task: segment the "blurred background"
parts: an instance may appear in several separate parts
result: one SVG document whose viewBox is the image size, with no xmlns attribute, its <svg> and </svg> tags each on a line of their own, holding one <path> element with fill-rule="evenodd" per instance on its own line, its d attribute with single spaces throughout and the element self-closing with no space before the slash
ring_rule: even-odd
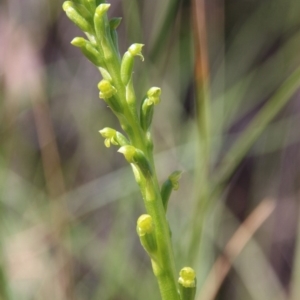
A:
<svg viewBox="0 0 300 300">
<path fill-rule="evenodd" d="M 148 258 L 140 245 L 135 229 L 137 217 L 145 212 L 141 196 L 128 165 L 115 148 L 106 149 L 98 131 L 107 126 L 119 129 L 118 121 L 98 96 L 97 84 L 101 78 L 99 72 L 70 42 L 74 37 L 83 35 L 67 18 L 62 10 L 62 1 L 44 0 L 2 0 L 0 5 L 0 299 L 43 300 L 100 300 L 159 299 L 159 294 Z M 134 42 L 145 44 L 144 50 L 145 62 L 136 61 L 134 77 L 137 94 L 139 100 L 152 85 L 162 87 L 162 102 L 156 109 L 153 125 L 153 132 L 158 175 L 162 183 L 173 170 L 184 170 L 179 191 L 173 193 L 168 212 L 178 270 L 186 264 L 187 238 L 192 227 L 191 219 L 197 199 L 195 192 L 198 183 L 194 176 L 198 158 L 197 143 L 198 138 L 194 72 L 197 64 L 197 49 L 200 40 L 207 54 L 206 61 L 210 87 L 212 123 L 212 170 L 218 164 L 228 149 L 281 84 L 300 64 L 300 2 L 296 0 L 206 0 L 205 10 L 201 9 L 202 0 L 169 0 L 164 1 L 112 0 L 109 16 L 124 18 L 118 31 L 121 54 Z M 199 293 L 198 300 L 219 299 L 241 300 L 299 299 L 300 249 L 297 245 L 300 177 L 300 92 L 295 92 L 281 112 L 264 131 L 228 181 L 224 192 L 219 199 L 211 204 L 207 214 L 201 246 L 201 264 L 194 266 L 198 273 Z M 216 273 L 212 277 L 210 271 L 225 249 L 233 250 L 234 255 L 221 257 Z M 244 232 L 235 232 L 246 219 L 251 229 L 249 236 Z M 196 29 L 199 19 L 205 35 Z"/>
</svg>

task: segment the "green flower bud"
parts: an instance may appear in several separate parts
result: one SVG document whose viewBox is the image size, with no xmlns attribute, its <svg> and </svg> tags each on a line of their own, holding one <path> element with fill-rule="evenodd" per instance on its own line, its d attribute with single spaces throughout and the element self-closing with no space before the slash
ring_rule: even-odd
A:
<svg viewBox="0 0 300 300">
<path fill-rule="evenodd" d="M 165 209 L 166 212 L 167 210 L 168 203 L 172 190 L 178 190 L 179 186 L 179 180 L 181 176 L 182 172 L 183 171 L 174 171 L 163 184 L 161 188 L 161 194 L 163 205 Z"/>
<path fill-rule="evenodd" d="M 101 57 L 101 55 L 93 45 L 88 41 L 83 38 L 79 37 L 75 37 L 71 42 L 72 45 L 76 47 L 79 47 L 84 55 L 85 56 L 94 64 L 97 66 L 103 65 L 104 64 L 103 57 Z"/>
<path fill-rule="evenodd" d="M 81 47 L 85 47 L 85 46 L 88 41 L 81 37 L 75 37 L 71 42 L 72 45 L 76 47 L 83 48 Z"/>
<path fill-rule="evenodd" d="M 156 239 L 155 234 L 154 225 L 151 216 L 147 214 L 143 214 L 138 218 L 137 223 L 137 232 L 140 239 L 142 245 L 151 258 L 155 260 L 156 259 L 155 257 L 157 249 Z"/>
<path fill-rule="evenodd" d="M 99 91 L 100 89 L 99 97 L 103 99 L 114 112 L 116 114 L 122 114 L 123 112 L 123 106 L 120 102 L 118 97 L 116 88 L 113 86 L 109 80 L 104 79 L 100 81 L 98 85 Z"/>
<path fill-rule="evenodd" d="M 121 147 L 118 151 L 119 152 L 123 154 L 128 162 L 136 165 L 140 170 L 145 177 L 148 177 L 152 173 L 150 165 L 147 159 L 142 151 L 130 145 L 126 145 Z"/>
<path fill-rule="evenodd" d="M 121 64 L 121 79 L 125 86 L 126 85 L 127 85 L 131 77 L 133 68 L 133 58 L 131 54 L 127 51 L 123 56 Z"/>
<path fill-rule="evenodd" d="M 181 299 L 184 300 L 193 300 L 195 299 L 196 289 L 196 274 L 194 270 L 192 268 L 188 267 L 183 267 L 180 272 L 180 276 L 178 281 L 179 283 Z"/>
<path fill-rule="evenodd" d="M 110 35 L 108 22 L 107 18 L 106 13 L 110 7 L 110 4 L 104 3 L 102 4 L 101 4 L 96 8 L 94 18 L 94 22 L 96 33 L 102 44 L 104 39 L 108 37 L 107 36 L 109 33 Z"/>
<path fill-rule="evenodd" d="M 147 98 L 149 99 L 148 104 L 148 105 L 152 105 L 152 104 L 156 105 L 161 102 L 160 101 L 161 89 L 157 87 L 153 87 L 149 89 L 147 93 Z"/>
<path fill-rule="evenodd" d="M 100 90 L 99 97 L 105 100 L 109 99 L 110 98 L 117 93 L 117 91 L 114 86 L 112 86 L 111 82 L 107 80 L 104 79 L 100 81 L 98 85 L 98 89 Z"/>
<path fill-rule="evenodd" d="M 119 60 L 119 55 L 116 50 L 111 37 L 111 33 L 109 24 L 106 12 L 107 12 L 110 6 L 110 4 L 109 4 L 104 3 L 99 5 L 96 9 L 94 16 L 94 25 L 97 37 L 100 42 L 103 53 L 104 56 L 106 61 L 112 61 Z"/>
<path fill-rule="evenodd" d="M 144 214 L 140 216 L 137 221 L 137 230 L 138 234 L 140 237 L 153 232 L 154 230 L 154 226 L 151 215 L 146 214 Z"/>
<path fill-rule="evenodd" d="M 65 1 L 63 4 L 63 9 L 70 20 L 82 30 L 82 31 L 87 32 L 91 32 L 92 30 L 92 28 L 90 24 L 87 19 L 83 16 L 82 15 L 78 9 L 73 2 L 69 1 Z"/>
<path fill-rule="evenodd" d="M 126 85 L 127 85 L 131 77 L 133 68 L 134 57 L 136 56 L 140 56 L 143 61 L 144 59 L 144 58 L 141 52 L 142 48 L 145 45 L 141 44 L 134 44 L 130 46 L 127 52 L 126 51 L 122 59 L 121 66 L 121 76 L 122 82 Z"/>
<path fill-rule="evenodd" d="M 141 104 L 140 115 L 140 124 L 142 128 L 145 132 L 147 132 L 152 122 L 154 110 L 153 104 L 154 103 L 149 101 L 149 98 L 144 98 L 144 99 Z"/>
<path fill-rule="evenodd" d="M 179 274 L 180 274 L 179 280 L 178 281 L 182 286 L 187 287 L 195 287 L 196 281 L 195 282 L 196 275 L 195 271 L 191 268 L 189 267 L 185 267 L 183 268 L 182 268 Z"/>
<path fill-rule="evenodd" d="M 107 3 L 103 3 L 99 5 L 98 5 L 96 9 L 95 14 L 96 14 L 101 17 L 107 12 L 111 5 Z"/>
<path fill-rule="evenodd" d="M 140 113 L 140 122 L 141 126 L 145 132 L 148 131 L 149 128 L 152 122 L 154 110 L 153 106 L 159 103 L 160 101 L 161 89 L 157 87 L 153 87 L 148 90 L 147 95 L 144 99 L 141 104 Z"/>
<path fill-rule="evenodd" d="M 133 56 L 140 56 L 142 61 L 144 61 L 144 56 L 143 58 L 142 52 L 141 52 L 144 45 L 145 44 L 140 44 L 136 43 L 134 44 L 133 44 L 129 47 L 128 52 Z"/>
<path fill-rule="evenodd" d="M 128 146 L 124 146 L 119 149 L 118 152 L 122 153 L 125 157 L 128 162 L 131 163 L 135 163 L 135 161 L 134 157 L 136 153 L 137 149 L 133 146 L 129 145 Z"/>
</svg>

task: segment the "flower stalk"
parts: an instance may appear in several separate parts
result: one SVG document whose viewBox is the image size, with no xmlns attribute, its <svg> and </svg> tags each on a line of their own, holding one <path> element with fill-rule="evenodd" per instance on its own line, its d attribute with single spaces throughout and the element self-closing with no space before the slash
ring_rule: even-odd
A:
<svg viewBox="0 0 300 300">
<path fill-rule="evenodd" d="M 101 0 L 82 0 L 80 7 L 71 1 L 67 1 L 63 4 L 63 8 L 70 19 L 86 34 L 87 40 L 81 37 L 77 37 L 71 42 L 74 46 L 79 47 L 82 52 L 99 70 L 103 78 L 98 85 L 100 98 L 103 99 L 118 119 L 124 134 L 107 127 L 99 131 L 107 148 L 112 145 L 119 146 L 118 150 L 132 166 L 135 178 L 140 188 L 147 213 L 141 216 L 137 222 L 137 232 L 143 247 L 150 257 L 153 270 L 158 282 L 162 300 L 193 300 L 193 298 L 185 298 L 186 291 L 179 287 L 182 285 L 177 279 L 169 226 L 166 216 L 167 204 L 171 191 L 177 189 L 181 172 L 177 171 L 171 174 L 166 183 L 160 188 L 155 169 L 153 154 L 153 144 L 151 134 L 151 126 L 155 105 L 160 103 L 161 89 L 157 87 L 150 88 L 141 102 L 140 112 L 138 113 L 132 76 L 133 72 L 134 58 L 137 56 L 144 60 L 142 52 L 143 44 L 137 43 L 130 46 L 121 59 L 118 48 L 117 29 L 121 21 L 120 17 L 109 20 L 107 15 L 110 5 Z"/>
</svg>

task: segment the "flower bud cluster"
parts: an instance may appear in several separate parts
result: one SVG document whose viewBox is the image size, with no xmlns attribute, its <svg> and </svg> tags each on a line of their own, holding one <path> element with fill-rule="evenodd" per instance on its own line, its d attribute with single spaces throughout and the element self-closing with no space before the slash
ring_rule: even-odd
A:
<svg viewBox="0 0 300 300">
<path fill-rule="evenodd" d="M 63 4 L 63 8 L 70 20 L 84 32 L 90 41 L 84 39 L 79 37 L 74 39 L 71 43 L 75 46 L 80 48 L 84 55 L 95 65 L 106 69 L 107 65 L 105 59 L 113 53 L 116 54 L 117 49 L 112 50 L 110 47 L 112 45 L 116 46 L 117 40 L 116 29 L 119 25 L 121 21 L 121 18 L 114 18 L 108 22 L 107 14 L 106 14 L 111 5 L 103 2 L 106 2 L 102 0 L 82 0 L 82 4 L 76 3 L 72 1 L 65 1 Z M 112 41 L 114 37 L 115 41 Z"/>
<path fill-rule="evenodd" d="M 76 25 L 84 32 L 88 32 L 86 33 L 92 32 L 92 27 L 88 19 L 89 12 L 82 6 L 74 3 L 71 1 L 65 1 L 63 4 L 63 9 L 66 13 L 69 19 Z"/>
<path fill-rule="evenodd" d="M 132 75 L 134 58 L 136 56 L 140 56 L 140 57 L 143 62 L 144 58 L 141 51 L 144 45 L 142 44 L 134 44 L 130 46 L 127 52 L 126 51 L 122 59 L 121 66 L 121 79 L 125 86 L 127 85 Z"/>
<path fill-rule="evenodd" d="M 164 265 L 163 258 L 166 258 L 166 253 L 171 254 L 169 236 L 166 236 L 167 242 L 161 243 L 161 233 L 167 233 L 167 221 L 163 219 L 164 213 L 160 200 L 160 195 L 166 212 L 171 191 L 179 188 L 180 171 L 173 172 L 162 186 L 160 194 L 156 176 L 154 174 L 154 169 L 152 153 L 153 145 L 150 129 L 154 112 L 154 106 L 160 103 L 161 90 L 158 86 L 150 88 L 141 102 L 139 115 L 136 106 L 136 97 L 133 84 L 133 68 L 135 56 L 145 60 L 142 51 L 144 45 L 139 43 L 132 44 L 121 58 L 118 47 L 117 28 L 121 22 L 121 18 L 108 19 L 107 12 L 111 6 L 103 0 L 64 1 L 63 8 L 69 19 L 85 33 L 86 38 L 77 37 L 72 40 L 71 44 L 80 49 L 87 59 L 97 66 L 103 78 L 98 84 L 99 92 L 99 97 L 103 99 L 119 119 L 122 128 L 128 137 L 128 139 L 121 133 L 112 128 L 106 127 L 99 131 L 103 138 L 106 147 L 113 145 L 120 147 L 118 151 L 123 154 L 125 158 L 132 166 L 136 180 L 140 186 L 147 207 L 151 214 L 144 214 L 138 218 L 136 230 L 142 245 L 151 258 L 154 272 L 157 276 L 163 272 L 168 276 L 173 272 L 170 264 Z M 179 282 L 180 296 L 181 300 L 194 300 L 196 285 L 195 273 L 192 269 L 185 267 L 180 272 Z M 169 279 L 174 283 L 172 299 L 179 300 L 178 287 L 172 274 Z"/>
<path fill-rule="evenodd" d="M 72 45 L 79 48 L 82 52 L 92 63 L 98 67 L 104 79 L 99 82 L 98 87 L 100 91 L 99 95 L 117 115 L 124 114 L 125 106 L 129 107 L 127 110 L 135 120 L 139 121 L 140 125 L 145 132 L 149 141 L 149 129 L 151 125 L 154 110 L 153 106 L 160 102 L 161 89 L 157 87 L 153 87 L 149 89 L 141 106 L 140 118 L 136 109 L 136 99 L 132 79 L 134 58 L 139 56 L 143 62 L 144 58 L 142 51 L 144 44 L 138 43 L 132 44 L 124 54 L 122 60 L 120 58 L 116 28 L 120 25 L 121 18 L 113 18 L 108 21 L 107 12 L 111 6 L 103 0 L 81 0 L 80 2 L 76 1 L 64 1 L 63 8 L 67 15 L 86 35 L 88 39 L 81 37 L 77 37 L 72 40 Z M 150 149 L 152 145 L 148 143 Z"/>
</svg>

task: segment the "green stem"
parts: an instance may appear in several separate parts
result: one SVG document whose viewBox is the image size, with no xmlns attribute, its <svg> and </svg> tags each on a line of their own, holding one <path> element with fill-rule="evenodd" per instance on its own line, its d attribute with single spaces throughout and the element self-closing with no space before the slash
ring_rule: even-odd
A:
<svg viewBox="0 0 300 300">
<path fill-rule="evenodd" d="M 156 175 L 153 154 L 152 150 L 147 147 L 147 138 L 145 133 L 127 105 L 124 105 L 124 116 L 130 128 L 124 127 L 124 129 L 130 137 L 132 145 L 144 153 L 150 164 L 153 173 L 151 178 L 143 179 L 140 185 L 141 192 L 143 196 L 146 209 L 153 219 L 156 230 L 156 234 L 158 253 L 160 260 L 153 270 L 158 282 L 162 298 L 162 300 L 179 300 L 179 297 L 177 283 L 177 277 L 171 241 L 169 231 L 169 226 L 166 217 L 161 197 L 159 184 Z M 120 75 L 114 77 L 114 82 L 118 91 L 119 98 L 126 103 L 125 87 L 121 80 Z M 110 66 L 107 61 L 108 70 L 114 69 L 120 70 L 116 62 Z M 124 124 L 124 120 L 120 120 L 121 124 Z"/>
<path fill-rule="evenodd" d="M 3 194 L 4 188 L 2 188 L 6 185 L 7 177 L 4 175 L 7 174 L 7 169 L 9 162 L 9 160 L 3 160 L 0 152 L 0 218 L 2 221 L 0 232 L 0 237 L 1 241 L 5 241 L 4 237 L 6 233 L 4 224 L 5 216 L 6 212 L 4 208 L 4 202 L 2 198 L 4 193 Z M 7 270 L 5 264 L 5 260 L 4 249 L 3 244 L 0 244 L 0 299 L 3 299 L 7 300 L 11 299 L 11 295 L 9 285 L 9 281 L 7 275 Z M 10 144 L 9 147 L 5 150 L 9 152 L 11 149 Z M 9 156 L 4 153 L 3 157 L 7 157 L 8 158 Z"/>
<path fill-rule="evenodd" d="M 195 264 L 198 255 L 202 233 L 202 227 L 207 210 L 210 191 L 209 190 L 210 161 L 211 143 L 211 123 L 210 100 L 209 68 L 207 48 L 205 12 L 204 0 L 200 1 L 193 1 L 194 26 L 195 60 L 195 79 L 196 89 L 198 133 L 199 131 L 198 144 L 198 148 L 196 161 L 197 165 L 196 169 L 195 182 L 196 205 L 191 222 L 192 226 L 191 238 L 188 250 L 188 259 L 191 264 Z"/>
<path fill-rule="evenodd" d="M 153 174 L 150 178 L 142 179 L 140 186 L 147 212 L 153 219 L 154 226 L 155 226 L 156 239 L 157 245 L 159 262 L 152 262 L 153 271 L 157 279 L 162 299 L 163 300 L 180 300 L 177 283 L 177 276 L 171 240 L 169 232 L 169 226 L 166 218 L 165 211 L 161 197 L 159 185 L 156 174 L 152 150 L 148 149 L 146 145 L 146 137 L 139 125 L 135 129 L 139 128 L 139 130 L 134 133 L 143 135 L 138 139 L 143 142 L 140 144 L 134 144 L 134 146 L 143 151 L 151 166 Z M 133 117 L 132 116 L 128 116 L 129 119 Z"/>
<path fill-rule="evenodd" d="M 151 168 L 151 171 L 146 169 L 141 175 L 141 180 L 137 180 L 139 184 L 144 200 L 147 212 L 152 217 L 155 230 L 155 234 L 157 250 L 156 260 L 152 262 L 153 270 L 158 282 L 161 294 L 162 300 L 180 300 L 177 282 L 177 276 L 168 224 L 161 196 L 160 189 L 156 174 L 152 149 L 149 145 L 149 136 L 144 131 L 137 116 L 137 108 L 133 109 L 132 104 L 127 102 L 126 93 L 126 88 L 127 82 L 122 81 L 121 74 L 121 63 L 112 43 L 110 34 L 109 25 L 106 12 L 110 6 L 103 4 L 96 9 L 94 17 L 94 23 L 88 25 L 95 26 L 94 31 L 89 33 L 89 38 L 93 41 L 98 43 L 99 56 L 104 57 L 104 62 L 102 67 L 108 72 L 112 82 L 108 82 L 115 88 L 113 96 L 107 96 L 107 100 L 118 101 L 118 103 L 112 102 L 109 104 L 119 120 L 123 130 L 126 132 L 130 140 L 130 145 L 143 152 L 143 158 L 145 156 L 149 163 L 146 168 Z M 127 74 L 130 78 L 131 74 Z"/>
</svg>

